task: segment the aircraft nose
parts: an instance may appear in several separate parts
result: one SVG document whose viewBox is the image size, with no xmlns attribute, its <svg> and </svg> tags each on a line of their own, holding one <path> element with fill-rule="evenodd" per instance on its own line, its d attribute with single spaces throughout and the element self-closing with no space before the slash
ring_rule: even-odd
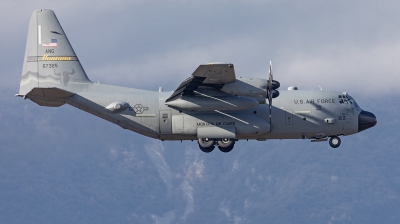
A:
<svg viewBox="0 0 400 224">
<path fill-rule="evenodd" d="M 358 117 L 358 132 L 360 132 L 367 129 L 372 127 L 376 125 L 377 124 L 377 120 L 375 115 L 373 113 L 366 111 L 361 111 L 361 112 Z"/>
</svg>

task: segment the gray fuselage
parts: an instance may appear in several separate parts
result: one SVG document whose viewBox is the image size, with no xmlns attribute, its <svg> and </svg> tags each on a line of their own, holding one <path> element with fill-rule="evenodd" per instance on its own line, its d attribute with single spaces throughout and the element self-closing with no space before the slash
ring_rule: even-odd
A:
<svg viewBox="0 0 400 224">
<path fill-rule="evenodd" d="M 87 111 L 121 126 L 149 137 L 165 140 L 193 140 L 198 139 L 197 130 L 204 127 L 227 126 L 236 126 L 236 139 L 256 139 L 260 140 L 271 139 L 284 139 L 319 138 L 327 136 L 350 135 L 358 132 L 358 125 L 357 118 L 361 110 L 351 97 L 347 102 L 340 103 L 344 94 L 338 92 L 294 90 L 280 91 L 280 96 L 273 101 L 271 124 L 270 131 L 240 131 L 251 126 L 257 126 L 268 125 L 270 121 L 269 104 L 261 104 L 251 109 L 230 111 L 204 111 L 178 110 L 165 105 L 165 100 L 173 93 L 169 92 L 157 92 L 99 84 L 91 84 L 85 91 L 78 92 L 66 102 Z M 129 107 L 119 112 L 111 111 L 105 108 L 113 102 L 127 102 Z"/>
</svg>

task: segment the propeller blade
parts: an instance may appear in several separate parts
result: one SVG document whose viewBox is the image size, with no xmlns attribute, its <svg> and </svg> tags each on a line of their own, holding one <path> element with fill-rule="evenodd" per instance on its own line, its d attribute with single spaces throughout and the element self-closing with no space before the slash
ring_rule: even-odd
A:
<svg viewBox="0 0 400 224">
<path fill-rule="evenodd" d="M 270 61 L 269 76 L 269 81 L 270 83 L 268 84 L 272 85 L 273 76 L 272 71 L 272 61 Z"/>
<path fill-rule="evenodd" d="M 270 60 L 269 75 L 267 90 L 266 90 L 269 106 L 269 110 L 270 124 L 272 124 L 272 99 L 278 97 L 279 95 L 279 91 L 277 90 L 280 86 L 280 84 L 278 81 L 274 80 L 273 81 L 272 63 Z"/>
<path fill-rule="evenodd" d="M 269 75 L 269 79 L 268 84 L 267 93 L 269 104 L 269 109 L 270 123 L 271 125 L 272 115 L 271 116 L 272 109 L 272 89 L 273 91 L 272 84 L 273 77 L 272 70 L 272 62 L 270 61 Z"/>
</svg>

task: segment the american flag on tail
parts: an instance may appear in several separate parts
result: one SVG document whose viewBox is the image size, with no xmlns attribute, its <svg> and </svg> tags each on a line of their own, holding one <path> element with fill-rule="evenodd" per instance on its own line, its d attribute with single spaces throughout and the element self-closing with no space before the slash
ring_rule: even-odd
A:
<svg viewBox="0 0 400 224">
<path fill-rule="evenodd" d="M 43 47 L 56 47 L 57 45 L 57 39 L 51 39 L 51 42 L 48 44 L 42 44 Z"/>
</svg>

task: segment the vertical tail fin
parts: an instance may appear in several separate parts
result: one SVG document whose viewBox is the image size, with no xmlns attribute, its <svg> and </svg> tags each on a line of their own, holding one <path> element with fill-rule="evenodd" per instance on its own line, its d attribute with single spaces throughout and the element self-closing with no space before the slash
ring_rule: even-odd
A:
<svg viewBox="0 0 400 224">
<path fill-rule="evenodd" d="M 38 10 L 33 12 L 29 26 L 24 62 L 19 93 L 21 95 L 25 95 L 35 87 L 45 88 L 48 87 L 55 87 L 75 92 L 84 87 L 81 85 L 91 83 L 82 67 L 59 22 L 56 16 L 52 10 Z"/>
</svg>

